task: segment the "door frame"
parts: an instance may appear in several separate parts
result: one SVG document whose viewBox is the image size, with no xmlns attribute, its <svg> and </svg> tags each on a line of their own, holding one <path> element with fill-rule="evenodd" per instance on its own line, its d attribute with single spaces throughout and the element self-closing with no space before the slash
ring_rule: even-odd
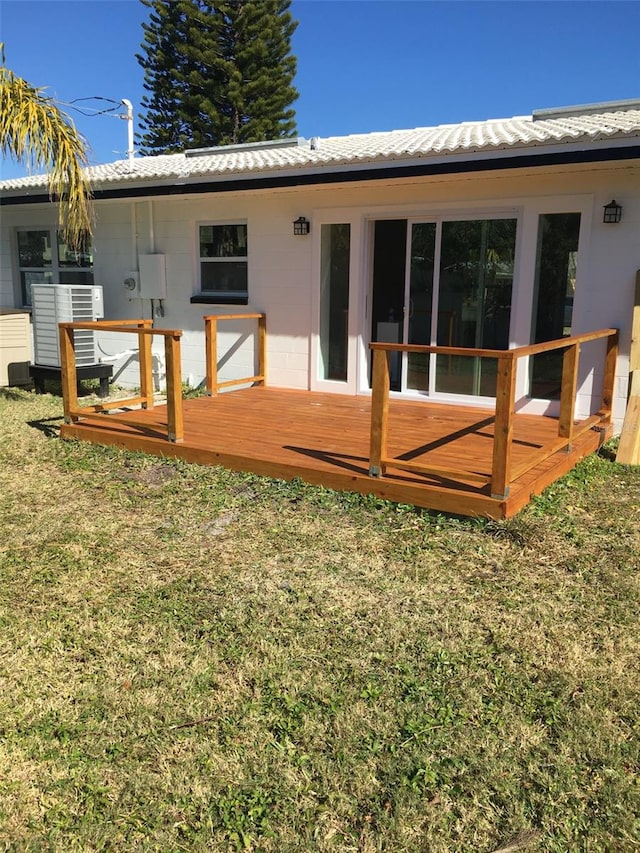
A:
<svg viewBox="0 0 640 853">
<path fill-rule="evenodd" d="M 406 218 L 407 222 L 493 218 L 517 218 L 517 225 L 509 339 L 509 347 L 527 345 L 531 340 L 538 224 L 539 215 L 545 213 L 579 212 L 581 216 L 574 322 L 578 331 L 585 326 L 584 312 L 588 309 L 588 255 L 593 223 L 594 193 L 589 192 L 557 195 L 516 195 L 492 203 L 486 199 L 471 200 L 466 203 L 441 201 L 432 203 L 333 207 L 314 211 L 312 217 L 311 324 L 309 388 L 313 390 L 370 396 L 369 369 L 372 311 L 374 221 L 378 220 Z M 321 224 L 349 223 L 351 228 L 350 289 L 348 331 L 348 373 L 346 382 L 319 379 L 319 359 Z M 553 413 L 554 403 L 527 397 L 529 368 L 526 360 L 521 358 L 516 379 L 516 404 L 519 411 L 538 414 Z M 431 400 L 492 409 L 496 401 L 492 398 L 437 393 L 431 397 L 419 392 L 390 392 L 405 399 Z"/>
<path fill-rule="evenodd" d="M 524 211 L 522 226 L 522 279 L 528 286 L 519 288 L 517 294 L 519 323 L 514 331 L 515 345 L 526 345 L 533 339 L 535 287 L 537 260 L 539 219 L 542 214 L 579 213 L 581 217 L 578 240 L 578 261 L 576 273 L 576 293 L 572 318 L 575 332 L 587 331 L 585 316 L 588 305 L 588 271 L 590 240 L 592 233 L 594 196 L 592 192 L 572 195 L 531 198 Z M 559 415 L 559 402 L 530 397 L 530 358 L 523 358 L 519 360 L 516 380 L 516 408 L 523 413 L 555 416 Z"/>
<path fill-rule="evenodd" d="M 318 212 L 313 216 L 311 229 L 312 239 L 312 270 L 311 331 L 309 373 L 309 388 L 313 391 L 329 393 L 355 395 L 358 387 L 359 337 L 359 328 L 362 258 L 363 247 L 362 230 L 362 216 L 352 209 L 338 208 Z M 347 333 L 347 377 L 345 381 L 321 378 L 320 372 L 322 364 L 320 331 L 321 311 L 321 294 L 322 226 L 332 224 L 350 224 L 349 292 Z"/>
</svg>

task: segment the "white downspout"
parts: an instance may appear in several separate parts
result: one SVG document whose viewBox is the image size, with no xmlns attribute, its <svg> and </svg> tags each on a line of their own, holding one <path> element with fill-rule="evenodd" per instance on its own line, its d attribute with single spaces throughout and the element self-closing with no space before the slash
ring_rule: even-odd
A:
<svg viewBox="0 0 640 853">
<path fill-rule="evenodd" d="M 131 242 L 131 270 L 138 270 L 138 259 L 137 220 L 137 215 L 136 202 L 132 200 L 130 207 Z"/>
<path fill-rule="evenodd" d="M 155 254 L 155 242 L 154 219 L 154 211 L 153 200 L 149 198 L 148 203 L 149 225 L 149 254 Z"/>
</svg>

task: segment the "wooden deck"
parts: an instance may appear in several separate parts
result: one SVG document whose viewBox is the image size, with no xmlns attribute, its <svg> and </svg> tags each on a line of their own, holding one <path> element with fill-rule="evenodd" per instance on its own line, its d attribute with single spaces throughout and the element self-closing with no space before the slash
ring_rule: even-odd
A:
<svg viewBox="0 0 640 853">
<path fill-rule="evenodd" d="M 609 422 L 586 430 L 578 430 L 570 449 L 557 451 L 511 482 L 506 499 L 492 498 L 490 485 L 472 477 L 418 473 L 387 465 L 386 477 L 370 477 L 371 398 L 257 387 L 183 401 L 184 441 L 167 442 L 167 406 L 103 415 L 62 425 L 61 436 L 165 456 L 179 457 L 188 461 L 286 479 L 299 478 L 307 482 L 338 490 L 359 492 L 448 513 L 497 518 L 511 517 L 529 502 L 531 498 L 573 468 L 578 461 L 596 450 L 612 431 Z M 389 406 L 388 454 L 399 460 L 450 470 L 461 469 L 491 478 L 495 413 L 482 409 L 391 399 Z M 558 420 L 541 416 L 514 415 L 511 454 L 513 470 L 524 469 L 532 459 L 544 457 L 544 448 L 551 450 L 558 437 Z"/>
</svg>

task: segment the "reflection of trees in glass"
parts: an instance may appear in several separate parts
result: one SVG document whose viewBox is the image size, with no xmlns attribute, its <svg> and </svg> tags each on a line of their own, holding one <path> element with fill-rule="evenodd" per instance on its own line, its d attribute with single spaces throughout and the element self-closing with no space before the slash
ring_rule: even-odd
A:
<svg viewBox="0 0 640 853">
<path fill-rule="evenodd" d="M 17 236 L 19 263 L 20 268 L 41 267 L 51 267 L 53 263 L 50 231 L 19 231 Z M 77 249 L 65 242 L 62 232 L 57 232 L 57 248 L 58 256 L 57 263 L 59 267 L 91 267 L 93 263 L 92 251 L 88 248 Z"/>
<path fill-rule="evenodd" d="M 508 342 L 515 248 L 516 220 L 511 219 L 454 221 L 443 223 L 440 274 L 440 292 L 439 313 L 457 316 L 457 344 L 465 346 L 479 346 L 505 348 Z M 443 333 L 439 327 L 439 343 L 445 344 Z"/>
<path fill-rule="evenodd" d="M 347 354 L 346 347 L 349 289 L 350 227 L 346 224 L 332 226 L 331 235 L 331 255 L 330 286 L 331 290 L 330 305 L 330 333 L 331 344 L 329 358 L 328 378 L 343 380 L 347 379 Z"/>
<path fill-rule="evenodd" d="M 17 235 L 18 245 L 19 265 L 21 268 L 28 267 L 40 267 L 51 266 L 52 261 L 51 252 L 51 246 L 49 238 L 49 231 L 19 231 Z"/>
<path fill-rule="evenodd" d="M 415 223 L 412 229 L 411 244 L 410 291 L 408 342 L 414 344 L 430 345 L 431 341 L 431 330 L 436 234 L 436 223 Z M 410 353 L 406 355 L 407 365 L 407 387 L 424 392 L 429 390 L 429 354 Z"/>
<path fill-rule="evenodd" d="M 412 233 L 412 273 L 420 271 L 428 278 L 427 274 L 429 270 L 433 270 L 435 250 L 435 223 L 418 223 L 413 226 Z"/>
<path fill-rule="evenodd" d="M 411 241 L 411 268 L 410 297 L 412 301 L 410 316 L 414 317 L 422 313 L 431 313 L 433 288 L 436 227 L 435 223 L 418 223 L 413 226 Z M 425 335 L 418 332 L 420 338 Z M 420 342 L 429 343 L 428 339 Z M 412 336 L 411 341 L 416 343 Z"/>
<path fill-rule="evenodd" d="M 509 342 L 509 332 L 517 221 L 513 219 L 446 221 L 442 226 L 437 344 L 473 348 L 507 349 Z M 436 389 L 444 392 L 491 396 L 495 393 L 495 363 L 487 359 L 437 356 Z"/>
<path fill-rule="evenodd" d="M 580 221 L 580 213 L 563 213 L 559 214 L 544 214 L 539 217 L 537 266 L 536 271 L 533 339 L 535 343 L 558 339 L 571 334 L 577 267 L 577 257 Z M 562 353 L 551 352 L 533 358 L 531 396 L 547 399 L 559 398 L 562 367 Z"/>
<path fill-rule="evenodd" d="M 347 341 L 349 290 L 350 224 L 323 224 L 321 228 L 321 290 L 320 335 L 322 364 L 321 369 L 321 378 L 342 381 L 347 380 Z"/>
<path fill-rule="evenodd" d="M 245 257 L 247 253 L 247 224 L 222 224 L 222 225 L 200 226 L 200 257 L 220 258 L 225 257 Z"/>
<path fill-rule="evenodd" d="M 57 239 L 58 241 L 58 262 L 60 267 L 93 267 L 93 256 L 90 248 L 86 246 L 81 249 L 76 249 L 66 243 L 61 233 L 58 233 Z"/>
<path fill-rule="evenodd" d="M 539 342 L 557 339 L 571 333 L 573 299 L 575 291 L 580 214 L 576 213 L 548 214 L 540 216 L 538 239 L 538 261 L 536 273 L 536 313 L 534 335 L 534 341 Z"/>
</svg>

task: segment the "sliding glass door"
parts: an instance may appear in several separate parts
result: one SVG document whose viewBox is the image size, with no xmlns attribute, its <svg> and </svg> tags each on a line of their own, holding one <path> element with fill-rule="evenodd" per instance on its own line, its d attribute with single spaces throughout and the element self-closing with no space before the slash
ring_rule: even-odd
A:
<svg viewBox="0 0 640 853">
<path fill-rule="evenodd" d="M 399 220 L 375 223 L 372 339 L 419 344 L 469 348 L 506 349 L 509 342 L 517 221 L 511 218 L 464 219 L 417 222 Z M 393 389 L 434 394 L 456 394 L 491 397 L 495 395 L 496 361 L 461 356 L 409 354 L 403 358 L 393 357 L 391 368 Z"/>
</svg>

